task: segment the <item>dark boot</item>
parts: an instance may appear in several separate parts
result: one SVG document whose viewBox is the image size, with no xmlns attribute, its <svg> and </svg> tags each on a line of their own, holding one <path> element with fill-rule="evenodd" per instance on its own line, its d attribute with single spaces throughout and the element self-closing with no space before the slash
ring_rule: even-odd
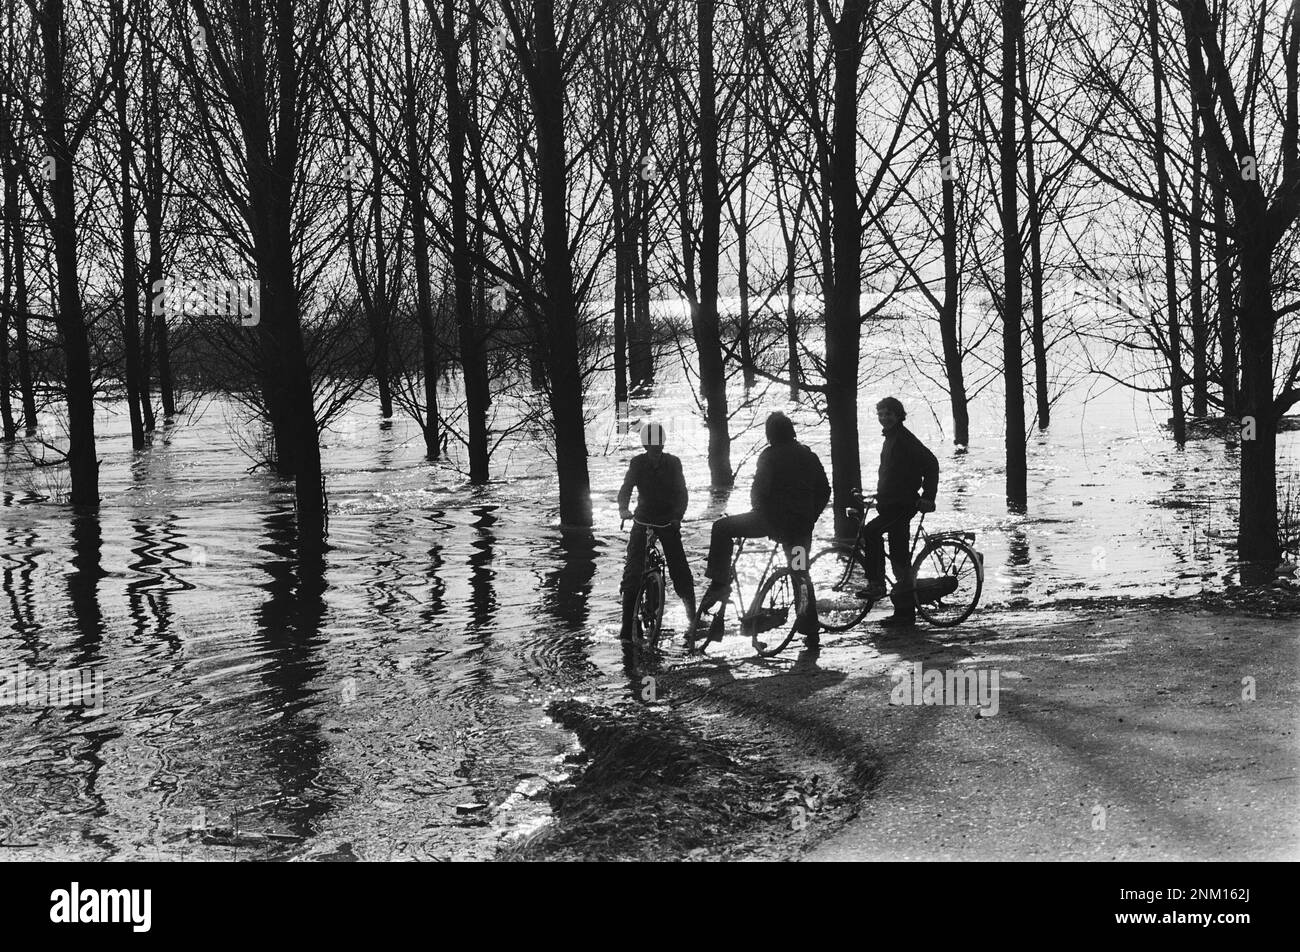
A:
<svg viewBox="0 0 1300 952">
<path fill-rule="evenodd" d="M 717 583 L 712 581 L 702 597 L 700 604 L 700 610 L 705 613 L 716 606 L 725 606 L 730 596 L 730 586 Z"/>
<path fill-rule="evenodd" d="M 870 580 L 866 587 L 857 590 L 854 594 L 859 598 L 868 601 L 874 602 L 879 600 L 884 597 L 887 592 L 887 587 L 884 580 Z"/>
<path fill-rule="evenodd" d="M 896 607 L 893 614 L 881 620 L 879 623 L 881 627 L 892 628 L 911 628 L 916 626 L 915 610 L 909 612 L 900 608 Z"/>
</svg>

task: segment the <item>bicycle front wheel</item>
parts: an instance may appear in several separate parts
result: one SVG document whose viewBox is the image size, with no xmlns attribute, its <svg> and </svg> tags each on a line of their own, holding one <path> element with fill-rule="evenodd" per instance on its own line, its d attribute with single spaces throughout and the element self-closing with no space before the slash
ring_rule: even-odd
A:
<svg viewBox="0 0 1300 952">
<path fill-rule="evenodd" d="M 829 631 L 843 632 L 861 623 L 873 604 L 865 598 L 867 583 L 865 568 L 853 545 L 837 544 L 816 554 L 809 563 L 808 568 L 814 586 L 818 619 L 822 627 Z"/>
<path fill-rule="evenodd" d="M 914 596 L 917 610 L 930 624 L 942 627 L 954 626 L 966 620 L 976 607 L 982 591 L 983 575 L 982 559 L 973 547 L 960 539 L 947 538 L 929 542 L 915 560 L 913 567 Z"/>
<path fill-rule="evenodd" d="M 657 642 L 661 631 L 663 610 L 665 602 L 665 594 L 662 576 L 653 572 L 645 578 L 638 597 L 636 616 L 639 638 L 651 643 Z"/>
<path fill-rule="evenodd" d="M 782 651 L 794 637 L 798 618 L 797 605 L 796 579 L 788 569 L 780 569 L 769 575 L 757 593 L 752 609 L 742 620 L 742 633 L 750 635 L 753 646 L 761 657 L 771 657 Z"/>
</svg>

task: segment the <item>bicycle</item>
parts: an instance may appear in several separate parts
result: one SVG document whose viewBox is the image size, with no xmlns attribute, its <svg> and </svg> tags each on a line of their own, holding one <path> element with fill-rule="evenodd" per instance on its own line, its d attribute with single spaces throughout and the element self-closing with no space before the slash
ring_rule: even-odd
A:
<svg viewBox="0 0 1300 952">
<path fill-rule="evenodd" d="M 806 605 L 810 594 L 797 577 L 800 573 L 784 567 L 771 571 L 781 544 L 774 542 L 748 610 L 744 610 L 744 599 L 737 571 L 738 562 L 746 540 L 742 538 L 736 545 L 730 568 L 731 595 L 729 601 L 736 609 L 740 617 L 739 631 L 743 635 L 748 635 L 755 650 L 761 657 L 772 657 L 784 649 L 797 633 L 801 605 Z M 726 613 L 726 603 L 719 603 L 709 634 L 704 638 L 700 651 L 711 641 L 722 639 L 722 621 Z M 688 652 L 695 652 L 705 613 L 702 609 L 697 611 L 687 635 Z M 770 640 L 760 640 L 760 636 L 775 631 Z"/>
<path fill-rule="evenodd" d="M 633 522 L 646 528 L 645 555 L 634 615 L 636 629 L 634 636 L 636 641 L 647 644 L 657 643 L 662 629 L 662 622 L 666 599 L 665 562 L 659 547 L 655 530 L 672 524 L 654 524 L 640 521 L 634 518 Z M 626 525 L 624 521 L 620 523 L 620 530 Z"/>
<path fill-rule="evenodd" d="M 910 547 L 911 577 L 896 594 L 912 593 L 917 613 L 937 627 L 952 627 L 966 620 L 978 605 L 983 583 L 983 556 L 974 547 L 975 533 L 968 531 L 926 533 L 923 528 L 925 513 L 921 513 Z M 863 497 L 859 489 L 854 491 L 861 504 L 846 508 L 846 515 L 860 524 L 853 544 L 837 543 L 817 553 L 808 564 L 817 598 L 818 621 L 825 630 L 840 632 L 859 624 L 871 610 L 877 600 L 868 589 L 866 540 L 863 531 L 867 522 L 866 515 L 875 501 L 875 496 Z"/>
</svg>

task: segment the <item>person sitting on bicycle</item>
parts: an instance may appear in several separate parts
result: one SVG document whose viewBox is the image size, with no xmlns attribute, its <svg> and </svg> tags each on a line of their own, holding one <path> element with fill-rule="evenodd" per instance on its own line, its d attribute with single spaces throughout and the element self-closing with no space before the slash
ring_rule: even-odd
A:
<svg viewBox="0 0 1300 952">
<path fill-rule="evenodd" d="M 830 499 L 831 489 L 821 461 L 811 449 L 797 441 L 792 421 L 779 411 L 769 415 L 764 428 L 770 445 L 759 456 L 751 489 L 751 512 L 720 518 L 713 523 L 706 573 L 712 584 L 703 598 L 702 611 L 716 603 L 721 606 L 716 624 L 730 594 L 731 563 L 734 539 L 769 537 L 782 544 L 787 559 L 795 570 L 806 572 L 814 525 Z M 816 638 L 816 626 L 802 619 L 800 630 L 810 640 Z M 802 547 L 801 558 L 793 558 L 795 547 Z"/>
<path fill-rule="evenodd" d="M 694 618 L 696 601 L 693 575 L 686 557 L 680 534 L 680 522 L 688 506 L 688 492 L 679 458 L 664 452 L 665 435 L 662 424 L 648 422 L 641 427 L 640 436 L 645 452 L 632 459 L 617 498 L 621 519 L 637 519 L 630 532 L 621 590 L 622 602 L 621 640 L 628 641 L 632 635 L 636 602 L 646 555 L 647 529 L 643 522 L 663 527 L 655 529 L 675 591 L 685 606 L 688 620 Z M 629 509 L 633 488 L 637 491 L 637 506 L 634 513 Z"/>
<path fill-rule="evenodd" d="M 867 551 L 868 597 L 874 600 L 883 596 L 886 590 L 885 577 L 884 535 L 888 533 L 890 560 L 897 584 L 893 597 L 894 613 L 880 623 L 886 626 L 909 626 L 915 624 L 915 605 L 912 593 L 905 582 L 910 576 L 911 519 L 919 512 L 934 512 L 940 468 L 937 459 L 903 423 L 907 414 L 900 401 L 891 396 L 878 401 L 877 412 L 884 437 L 876 493 L 877 515 L 863 527 Z"/>
</svg>

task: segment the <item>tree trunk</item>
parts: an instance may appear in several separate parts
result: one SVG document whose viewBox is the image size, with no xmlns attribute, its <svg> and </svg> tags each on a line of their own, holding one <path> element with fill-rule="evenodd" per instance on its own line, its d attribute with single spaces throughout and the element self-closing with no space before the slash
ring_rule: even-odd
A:
<svg viewBox="0 0 1300 952">
<path fill-rule="evenodd" d="M 473 277 L 469 229 L 469 190 L 466 170 L 467 148 L 467 105 L 464 101 L 459 80 L 460 44 L 456 37 L 455 0 L 443 0 L 443 18 L 439 35 L 444 64 L 444 78 L 447 101 L 447 161 L 449 169 L 449 194 L 452 231 L 451 263 L 453 272 L 456 318 L 466 405 L 470 478 L 472 483 L 483 484 L 489 480 L 489 454 L 487 438 L 488 379 L 479 330 L 474 320 Z"/>
<path fill-rule="evenodd" d="M 1200 128 L 1199 113 L 1192 109 L 1192 138 L 1191 201 L 1189 231 L 1191 293 L 1190 297 L 1193 361 L 1193 379 L 1192 414 L 1198 418 L 1205 418 L 1208 412 L 1208 383 L 1207 360 L 1209 341 L 1202 284 L 1204 268 L 1203 263 L 1203 231 L 1201 221 L 1204 210 L 1203 146 L 1200 140 Z"/>
<path fill-rule="evenodd" d="M 740 356 L 744 387 L 747 394 L 757 384 L 752 352 L 749 284 L 748 227 L 748 176 L 742 173 L 739 185 L 739 212 L 736 224 L 737 240 L 737 277 L 740 313 L 738 331 Z M 748 159 L 752 151 L 751 128 L 752 112 L 746 109 L 743 124 L 742 154 Z"/>
<path fill-rule="evenodd" d="M 134 145 L 132 141 L 128 113 L 128 90 L 126 82 L 126 54 L 127 24 L 121 0 L 114 0 L 112 12 L 115 28 L 114 41 L 116 60 L 113 77 L 119 153 L 121 234 L 123 262 L 123 343 L 125 354 L 126 394 L 133 449 L 138 450 L 144 448 L 144 431 L 141 407 L 142 375 L 141 371 L 140 308 L 140 281 L 135 236 L 136 220 L 131 174 Z"/>
<path fill-rule="evenodd" d="M 13 289 L 14 256 L 20 227 L 18 200 L 18 164 L 13 160 L 11 116 L 8 96 L 0 92 L 0 166 L 3 170 L 3 218 L 0 242 L 3 247 L 3 286 L 0 290 L 0 425 L 3 431 L 3 440 L 6 444 L 15 443 L 17 436 L 11 397 L 11 363 L 9 327 L 14 310 Z"/>
<path fill-rule="evenodd" d="M 1287 119 L 1282 141 L 1283 178 L 1275 205 L 1271 208 L 1258 180 L 1239 175 L 1238 159 L 1255 154 L 1251 130 L 1244 124 L 1221 53 L 1222 45 L 1204 41 L 1213 28 L 1203 2 L 1181 4 L 1190 84 L 1215 172 L 1215 192 L 1228 192 L 1233 201 L 1241 272 L 1238 329 L 1241 346 L 1241 383 L 1236 406 L 1242 417 L 1238 557 L 1244 562 L 1275 562 L 1281 554 L 1278 526 L 1276 471 L 1276 432 L 1284 405 L 1275 402 L 1273 370 L 1274 338 L 1277 318 L 1272 301 L 1272 257 L 1278 242 L 1300 213 L 1300 205 L 1292 197 L 1300 192 L 1300 132 L 1300 35 L 1293 26 L 1285 52 Z M 1215 95 L 1225 102 L 1224 116 L 1230 126 L 1233 144 L 1229 147 L 1215 108 Z M 1202 46 L 1209 53 L 1214 77 L 1214 95 L 1202 57 Z"/>
<path fill-rule="evenodd" d="M 29 305 L 25 257 L 26 253 L 25 226 L 19 217 L 12 235 L 14 262 L 14 315 L 15 333 L 14 348 L 17 352 L 19 385 L 23 410 L 24 431 L 26 436 L 34 436 L 37 431 L 37 420 L 28 333 L 28 311 Z"/>
<path fill-rule="evenodd" d="M 67 401 L 71 503 L 78 508 L 98 508 L 98 461 L 96 457 L 92 368 L 78 272 L 78 247 L 72 155 L 66 128 L 68 110 L 63 90 L 67 81 L 64 46 L 64 6 L 62 0 L 46 0 L 40 26 L 44 57 L 44 107 L 42 116 L 47 154 L 54 159 L 54 178 L 49 184 L 52 195 L 53 215 L 51 227 L 57 271 L 58 311 L 56 322 L 65 350 L 65 393 Z"/>
<path fill-rule="evenodd" d="M 292 228 L 292 182 L 298 166 L 299 132 L 291 105 L 300 99 L 300 78 L 295 41 L 293 0 L 276 0 L 275 14 L 276 88 L 279 121 L 275 128 L 274 157 L 262 166 L 265 177 L 251 193 L 262 205 L 261 246 L 258 250 L 261 292 L 259 328 L 265 327 L 263 352 L 269 354 L 268 371 L 276 376 L 272 384 L 279 412 L 272 414 L 280 472 L 294 476 L 299 539 L 305 553 L 317 551 L 323 542 L 325 525 L 324 494 L 318 434 L 311 379 L 301 328 L 294 267 Z"/>
<path fill-rule="evenodd" d="M 785 324 L 787 351 L 787 369 L 789 381 L 789 396 L 791 400 L 797 402 L 801 400 L 801 371 L 798 344 L 798 322 L 795 279 L 797 264 L 797 252 L 793 241 L 786 241 L 787 258 L 785 274 L 786 294 L 786 307 Z"/>
<path fill-rule="evenodd" d="M 1029 96 L 1025 26 L 1022 21 L 1018 46 L 1019 95 L 1021 99 L 1026 172 L 1027 224 L 1030 253 L 1029 269 L 1032 317 L 1031 328 L 1031 346 L 1035 370 L 1035 387 L 1038 427 L 1040 431 L 1048 430 L 1050 423 L 1050 402 L 1048 390 L 1048 372 L 1043 299 L 1043 268 L 1041 250 L 1041 213 L 1037 186 L 1031 106 Z"/>
<path fill-rule="evenodd" d="M 1164 69 L 1160 52 L 1158 7 L 1155 0 L 1147 0 L 1147 23 L 1152 63 L 1154 110 L 1154 147 L 1158 186 L 1158 200 L 1164 256 L 1166 297 L 1168 317 L 1167 326 L 1173 437 L 1180 447 L 1186 442 L 1186 428 L 1181 361 L 1181 332 L 1176 281 L 1176 253 L 1172 217 L 1169 202 L 1170 187 L 1166 161 L 1166 148 L 1163 106 Z"/>
<path fill-rule="evenodd" d="M 1006 425 L 1005 434 L 1006 472 L 1006 494 L 1008 503 L 1017 507 L 1027 504 L 1027 472 L 1021 328 L 1022 324 L 1022 257 L 1019 237 L 1016 117 L 1017 93 L 1017 47 L 1022 33 L 1020 0 L 1002 0 L 1002 89 L 1000 141 L 1000 165 L 1004 267 L 1003 326 Z"/>
<path fill-rule="evenodd" d="M 648 184 L 638 179 L 636 186 L 638 197 L 636 218 L 633 224 L 632 248 L 633 331 L 631 335 L 630 354 L 631 386 L 633 390 L 646 390 L 654 384 L 653 330 L 650 311 L 650 295 L 649 262 L 651 253 Z"/>
<path fill-rule="evenodd" d="M 390 342 L 391 313 L 389 275 L 389 247 L 385 241 L 384 224 L 384 163 L 375 161 L 371 171 L 371 221 L 375 269 L 373 294 L 361 293 L 371 334 L 374 353 L 374 368 L 382 420 L 390 420 L 393 411 Z M 364 68 L 368 118 L 376 116 L 376 78 L 374 69 Z M 364 41 L 372 49 L 376 41 L 371 0 L 363 0 L 362 15 L 365 32 Z M 365 279 L 357 268 L 357 281 L 361 287 Z M 350 182 L 347 195 L 351 201 Z M 349 207 L 349 224 L 351 220 L 351 211 Z"/>
<path fill-rule="evenodd" d="M 630 298 L 627 278 L 630 271 L 628 258 L 626 200 L 625 190 L 620 181 L 622 169 L 616 166 L 612 172 L 614 213 L 614 286 L 613 323 L 615 399 L 616 415 L 620 423 L 626 410 L 628 395 L 626 314 Z"/>
<path fill-rule="evenodd" d="M 614 296 L 612 317 L 615 414 L 617 433 L 625 433 L 628 396 L 628 350 L 627 333 L 630 323 L 628 319 L 631 313 L 629 287 L 631 273 L 629 247 L 630 221 L 628 192 L 629 186 L 627 162 L 627 111 L 625 105 L 614 106 L 612 85 L 602 91 L 606 137 L 606 180 L 610 188 L 613 218 Z M 612 77 L 619 67 L 620 48 L 615 39 L 612 18 L 606 20 L 604 39 L 604 65 Z"/>
<path fill-rule="evenodd" d="M 415 77 L 412 62 L 409 0 L 401 0 L 400 6 L 403 40 L 404 83 L 405 91 L 403 111 L 408 178 L 408 193 L 412 210 L 413 253 L 415 261 L 417 292 L 417 320 L 421 335 L 422 353 L 422 369 L 425 397 L 425 418 L 421 422 L 427 459 L 436 460 L 440 458 L 440 440 L 436 390 L 438 374 L 436 351 L 437 344 L 433 321 L 426 211 L 427 198 L 421 162 L 422 154 L 418 147 L 415 97 Z"/>
<path fill-rule="evenodd" d="M 787 215 L 787 204 L 780 158 L 774 130 L 770 146 L 774 187 L 773 201 L 775 205 L 785 253 L 784 282 L 784 331 L 787 355 L 787 372 L 790 401 L 799 402 L 802 396 L 798 333 L 798 318 L 796 296 L 796 278 L 798 262 L 798 240 L 801 212 L 806 207 L 809 197 L 807 179 L 803 180 L 798 206 Z"/>
<path fill-rule="evenodd" d="M 1274 410 L 1273 386 L 1274 319 L 1271 295 L 1271 249 L 1264 238 L 1262 224 L 1243 227 L 1241 254 L 1241 389 L 1238 403 L 1241 416 L 1254 418 L 1254 439 L 1241 439 L 1240 508 L 1238 535 L 1238 555 L 1244 561 L 1273 561 L 1281 556 L 1278 534 L 1276 463 L 1276 439 L 1278 416 Z"/>
<path fill-rule="evenodd" d="M 648 390 L 652 385 L 654 376 L 650 306 L 649 262 L 651 251 L 649 222 L 650 212 L 650 184 L 640 173 L 639 168 L 632 189 L 633 210 L 629 233 L 632 301 L 629 334 L 629 355 L 630 385 L 633 392 Z M 643 108 L 637 110 L 636 138 L 639 156 L 648 155 L 652 141 L 644 104 L 644 91 L 637 88 L 636 93 Z"/>
<path fill-rule="evenodd" d="M 145 28 L 142 40 L 142 69 L 146 79 L 142 86 L 145 110 L 146 137 L 144 154 L 146 186 L 143 197 L 143 208 L 148 235 L 149 257 L 146 273 L 146 285 L 150 295 L 163 277 L 162 242 L 163 193 L 162 170 L 162 135 L 157 86 L 161 78 L 161 71 L 155 72 L 154 48 L 156 41 L 154 34 L 152 4 L 144 3 L 143 10 Z M 146 309 L 142 405 L 147 430 L 152 431 L 156 424 L 150 393 L 150 356 L 156 355 L 160 395 L 165 421 L 175 416 L 175 402 L 170 363 L 168 328 L 165 316 L 154 314 L 151 307 Z"/>
<path fill-rule="evenodd" d="M 10 347 L 9 342 L 9 316 L 11 311 L 10 276 L 12 271 L 10 240 L 8 234 L 8 222 L 4 224 L 3 251 L 4 264 L 3 268 L 5 285 L 0 303 L 0 427 L 4 444 L 10 444 L 16 441 L 17 435 L 11 399 Z"/>
<path fill-rule="evenodd" d="M 826 409 L 830 430 L 835 536 L 853 535 L 855 528 L 845 513 L 861 483 L 858 420 L 858 376 L 861 327 L 861 221 L 858 208 L 856 145 L 858 133 L 858 70 L 862 49 L 860 33 L 865 11 L 865 0 L 845 0 L 842 14 L 831 35 L 835 52 L 832 151 L 830 159 L 834 284 L 825 324 Z"/>
<path fill-rule="evenodd" d="M 1215 164 L 1211 161 L 1211 185 L 1213 200 L 1215 277 L 1218 319 L 1217 323 L 1222 397 L 1226 416 L 1233 417 L 1239 415 L 1238 407 L 1240 387 L 1236 322 L 1233 255 L 1230 244 L 1232 224 L 1228 216 L 1226 186 L 1214 171 Z"/>
<path fill-rule="evenodd" d="M 969 409 L 963 370 L 958 308 L 960 285 L 957 252 L 958 240 L 955 204 L 955 186 L 958 173 L 953 155 L 950 125 L 947 56 L 950 40 L 943 24 L 941 0 L 930 0 L 932 22 L 935 35 L 939 118 L 937 132 L 937 143 L 941 172 L 943 225 L 944 295 L 939 321 L 954 428 L 953 443 L 959 446 L 969 446 Z"/>
<path fill-rule="evenodd" d="M 537 157 L 543 226 L 543 239 L 546 339 L 559 487 L 561 524 L 576 527 L 591 527 L 592 514 L 583 411 L 582 375 L 578 357 L 576 305 L 569 248 L 567 174 L 563 67 L 556 36 L 554 0 L 534 0 L 535 68 L 531 85 L 537 129 Z"/>
<path fill-rule="evenodd" d="M 26 226 L 23 220 L 19 189 L 20 171 L 17 161 L 18 149 L 14 136 L 16 117 L 10 96 L 0 97 L 0 166 L 3 170 L 5 249 L 3 301 L 4 326 L 0 327 L 6 339 L 0 345 L 2 357 L 4 440 L 12 443 L 17 437 L 12 419 L 10 358 L 13 352 L 17 353 L 19 390 L 21 399 L 25 434 L 30 437 L 36 433 L 36 415 L 28 339 L 28 300 L 26 280 Z M 13 68 L 17 67 L 16 47 L 13 34 L 17 24 L 15 0 L 10 0 L 8 7 L 8 22 L 4 37 L 6 53 Z M 15 335 L 12 350 L 8 338 L 8 328 L 11 321 Z"/>
<path fill-rule="evenodd" d="M 730 442 L 725 367 L 722 357 L 718 307 L 720 240 L 722 203 L 718 151 L 718 127 L 714 70 L 714 26 L 715 0 L 700 0 L 698 7 L 697 34 L 699 57 L 699 118 L 701 226 L 701 242 L 699 256 L 699 303 L 695 311 L 694 337 L 697 350 L 701 390 L 705 399 L 709 441 L 708 453 L 711 483 L 715 487 L 730 487 L 734 480 L 730 462 Z"/>
</svg>

